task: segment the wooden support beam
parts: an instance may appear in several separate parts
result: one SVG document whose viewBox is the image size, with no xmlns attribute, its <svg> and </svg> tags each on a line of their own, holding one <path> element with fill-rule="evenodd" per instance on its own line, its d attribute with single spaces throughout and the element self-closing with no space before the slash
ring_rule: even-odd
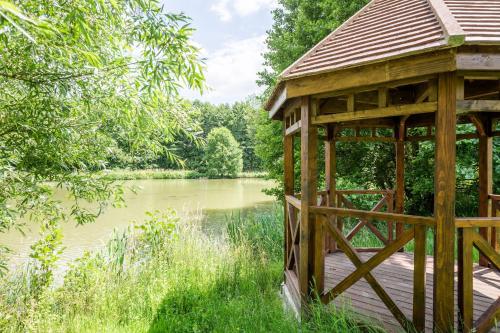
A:
<svg viewBox="0 0 500 333">
<path fill-rule="evenodd" d="M 465 100 L 465 78 L 462 76 L 458 76 L 457 79 L 457 100 Z"/>
<path fill-rule="evenodd" d="M 369 137 L 365 136 L 365 137 L 361 136 L 357 137 L 346 137 L 340 136 L 342 137 L 337 137 L 336 140 L 338 142 L 385 142 L 389 143 L 392 142 L 396 142 L 396 138 L 388 137 L 375 137 L 371 136 Z"/>
<path fill-rule="evenodd" d="M 407 117 L 402 117 L 396 129 L 397 140 L 396 145 L 396 195 L 395 212 L 400 214 L 404 213 L 405 181 L 405 144 L 404 140 L 406 135 L 406 123 Z M 396 237 L 399 237 L 403 233 L 404 225 L 400 223 L 396 223 Z"/>
<path fill-rule="evenodd" d="M 294 195 L 294 136 L 286 135 L 286 131 L 284 134 L 284 187 L 285 197 Z M 287 208 L 288 204 L 285 200 L 284 211 L 284 229 L 285 233 L 284 246 L 285 246 L 284 257 L 285 271 L 288 269 L 287 264 L 290 253 L 290 249 L 293 247 L 291 234 L 292 230 L 288 227 L 289 212 Z"/>
<path fill-rule="evenodd" d="M 474 217 L 472 218 L 457 218 L 455 224 L 456 224 L 456 228 L 488 228 L 498 224 L 500 224 L 500 217 L 490 217 L 484 218 Z"/>
<path fill-rule="evenodd" d="M 426 102 L 426 103 L 403 105 L 393 106 L 368 110 L 324 115 L 318 116 L 313 119 L 313 124 L 317 124 L 334 123 L 360 120 L 380 118 L 402 116 L 408 116 L 416 114 L 431 113 L 437 110 L 437 102 Z"/>
<path fill-rule="evenodd" d="M 473 327 L 473 239 L 472 237 L 475 230 L 468 228 L 458 230 L 458 299 L 459 321 L 459 329 L 463 332 L 470 332 Z"/>
<path fill-rule="evenodd" d="M 500 256 L 491 246 L 485 238 L 480 235 L 476 233 L 473 233 L 472 236 L 474 245 L 479 251 L 483 255 L 488 258 L 492 265 L 495 269 L 500 270 Z"/>
<path fill-rule="evenodd" d="M 355 110 L 355 95 L 356 94 L 352 93 L 348 95 L 347 104 L 347 112 L 354 112 Z"/>
<path fill-rule="evenodd" d="M 491 123 L 487 118 L 482 121 L 478 120 L 478 132 L 483 132 L 479 139 L 479 159 L 478 163 L 479 171 L 479 217 L 489 217 L 489 196 L 493 191 L 493 139 L 491 136 Z M 480 233 L 485 239 L 489 239 L 489 228 L 481 228 Z M 484 256 L 480 256 L 480 266 L 488 266 L 488 261 Z"/>
<path fill-rule="evenodd" d="M 415 239 L 414 260 L 414 275 L 413 306 L 413 323 L 417 332 L 425 332 L 426 298 L 426 258 L 427 260 L 426 251 L 426 235 L 427 229 L 425 226 L 415 225 L 414 228 Z"/>
<path fill-rule="evenodd" d="M 327 131 L 327 141 L 325 141 L 325 179 L 327 195 L 327 207 L 337 207 L 336 200 L 336 176 L 337 168 L 336 147 L 336 143 L 335 138 L 337 130 L 335 126 L 328 126 Z M 326 245 L 325 247 L 327 251 L 332 252 L 336 251 L 336 245 L 333 239 L 328 235 L 326 237 Z"/>
<path fill-rule="evenodd" d="M 443 50 L 416 56 L 397 59 L 376 63 L 372 63 L 362 67 L 350 68 L 321 74 L 295 78 L 285 82 L 289 98 L 314 94 L 320 94 L 335 91 L 344 90 L 372 85 L 381 85 L 393 81 L 409 79 L 415 82 L 415 77 L 421 77 L 436 74 L 445 71 L 451 71 L 456 69 L 454 50 Z"/>
<path fill-rule="evenodd" d="M 486 333 L 490 331 L 490 329 L 494 328 L 500 318 L 500 298 L 498 298 L 491 306 L 476 322 L 476 333 Z"/>
<path fill-rule="evenodd" d="M 420 225 L 424 225 L 430 227 L 435 227 L 435 220 L 431 217 L 427 217 L 407 215 L 391 213 L 381 212 L 374 212 L 362 210 L 349 209 L 343 208 L 323 207 L 319 207 L 315 206 L 310 209 L 313 213 L 317 214 L 334 215 L 338 217 L 348 217 L 362 219 L 372 221 L 372 220 L 383 221 L 395 221 L 400 222 L 405 224 Z M 338 196 L 342 193 L 337 192 Z"/>
<path fill-rule="evenodd" d="M 457 115 L 464 114 L 472 112 L 500 112 L 500 100 L 457 100 Z"/>
<path fill-rule="evenodd" d="M 285 136 L 292 136 L 296 134 L 301 130 L 302 123 L 299 119 L 299 121 L 295 123 L 286 129 L 285 134 Z"/>
<path fill-rule="evenodd" d="M 456 134 L 456 73 L 445 73 L 439 75 L 438 90 L 438 110 L 436 114 L 435 182 L 434 217 L 436 222 L 434 248 L 434 296 L 433 300 L 434 322 L 434 331 L 443 332 L 454 332 L 454 262 L 455 220 L 456 154 Z"/>
<path fill-rule="evenodd" d="M 269 111 L 269 118 L 273 119 L 277 119 L 279 112 L 287 101 L 287 96 L 288 96 L 287 92 L 286 87 L 282 87 L 281 91 L 280 91 L 273 96 L 272 100 L 268 101 L 268 102 L 265 109 Z"/>
<path fill-rule="evenodd" d="M 489 74 L 495 77 L 499 76 L 498 70 L 500 67 L 500 55 L 492 53 L 482 53 L 473 52 L 469 53 L 460 53 L 456 55 L 456 66 L 457 70 L 464 71 L 473 71 L 477 73 L 469 73 L 465 72 L 467 78 L 471 75 L 478 77 L 484 77 Z M 479 73 L 484 71 L 486 73 Z"/>
<path fill-rule="evenodd" d="M 429 98 L 432 92 L 432 88 L 433 87 L 429 86 L 416 98 L 415 102 L 416 104 L 421 103 L 422 103 L 427 99 Z"/>
<path fill-rule="evenodd" d="M 469 117 L 469 118 L 476 128 L 477 132 L 480 136 L 486 136 L 486 129 L 484 125 L 483 120 L 476 114 L 471 114 Z"/>
<path fill-rule="evenodd" d="M 314 229 L 314 234 L 313 241 L 314 239 L 313 274 L 313 287 L 315 288 L 314 292 L 318 295 L 322 294 L 324 290 L 325 270 L 325 235 L 324 229 L 327 222 L 327 218 L 323 215 L 316 215 L 316 219 Z"/>
<path fill-rule="evenodd" d="M 314 216 L 310 214 L 310 207 L 317 204 L 317 171 L 318 133 L 317 128 L 312 125 L 311 121 L 312 115 L 311 116 L 312 101 L 310 96 L 302 97 L 301 112 L 302 129 L 301 132 L 301 211 L 300 234 L 300 250 L 299 273 L 299 286 L 302 298 L 302 302 L 307 302 L 310 296 L 310 288 L 313 281 L 314 246 L 315 222 Z"/>
<path fill-rule="evenodd" d="M 382 118 L 378 119 L 373 119 L 354 121 L 347 122 L 343 122 L 339 124 L 339 129 L 360 127 L 361 128 L 374 128 L 372 127 L 381 128 L 394 128 L 394 127 L 396 123 L 393 118 Z"/>
<path fill-rule="evenodd" d="M 292 195 L 287 195 L 286 197 L 286 201 L 291 205 L 297 209 L 300 210 L 301 208 L 301 200 Z"/>
<path fill-rule="evenodd" d="M 410 136 L 405 138 L 405 141 L 410 142 L 430 141 L 434 141 L 435 139 L 435 135 L 426 135 L 424 136 Z M 475 133 L 465 133 L 463 134 L 457 134 L 456 137 L 456 141 L 465 140 L 475 139 L 479 139 L 479 135 Z"/>
<path fill-rule="evenodd" d="M 378 88 L 378 107 L 380 108 L 384 108 L 388 106 L 388 88 L 386 87 L 382 87 Z"/>
</svg>

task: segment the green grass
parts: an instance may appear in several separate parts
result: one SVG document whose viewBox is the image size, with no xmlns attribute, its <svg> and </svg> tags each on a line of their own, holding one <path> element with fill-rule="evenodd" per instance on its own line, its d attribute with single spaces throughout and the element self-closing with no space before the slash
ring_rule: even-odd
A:
<svg viewBox="0 0 500 333">
<path fill-rule="evenodd" d="M 284 310 L 279 294 L 282 277 L 282 208 L 277 208 L 276 212 L 258 214 L 248 218 L 232 217 L 226 234 L 219 236 L 209 236 L 203 232 L 198 222 L 179 221 L 171 214 L 151 216 L 141 229 L 114 237 L 103 251 L 86 255 L 75 263 L 67 274 L 63 285 L 53 290 L 35 292 L 36 286 L 29 286 L 30 276 L 25 272 L 0 282 L 0 332 L 9 332 L 202 332 L 375 332 L 373 325 L 361 324 L 348 310 L 312 305 L 308 319 L 299 324 L 292 315 Z"/>
<path fill-rule="evenodd" d="M 105 178 L 112 180 L 133 180 L 156 179 L 197 179 L 207 177 L 203 174 L 192 170 L 177 170 L 157 169 L 137 170 L 117 169 L 104 171 Z M 243 172 L 238 175 L 238 178 L 266 178 L 266 172 Z"/>
</svg>

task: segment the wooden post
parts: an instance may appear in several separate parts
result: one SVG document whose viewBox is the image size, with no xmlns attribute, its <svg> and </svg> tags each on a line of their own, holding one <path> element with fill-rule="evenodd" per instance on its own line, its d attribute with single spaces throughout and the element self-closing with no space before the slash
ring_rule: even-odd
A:
<svg viewBox="0 0 500 333">
<path fill-rule="evenodd" d="M 413 323 L 417 332 L 425 332 L 426 312 L 426 237 L 427 227 L 424 225 L 416 225 L 414 228 L 415 238 L 414 261 L 414 279 L 413 302 Z"/>
<path fill-rule="evenodd" d="M 483 121 L 484 133 L 486 135 L 481 135 L 479 139 L 479 164 L 478 162 L 479 170 L 479 217 L 489 217 L 489 196 L 493 190 L 493 152 L 492 125 L 488 118 Z M 490 239 L 489 234 L 490 228 L 480 228 L 480 233 L 486 240 Z M 480 258 L 480 265 L 485 267 L 489 265 L 488 259 L 481 255 Z M 497 236 L 492 234 L 491 237 L 495 237 Z"/>
<path fill-rule="evenodd" d="M 327 139 L 325 142 L 325 179 L 327 195 L 327 207 L 336 207 L 336 149 L 335 134 L 335 130 L 332 126 L 328 126 L 327 131 Z M 333 238 L 328 235 L 327 234 L 325 247 L 328 252 L 334 252 L 336 249 L 336 245 Z"/>
<path fill-rule="evenodd" d="M 388 213 L 393 213 L 394 211 L 394 197 L 393 193 L 389 192 L 385 194 L 386 198 L 387 210 Z M 393 242 L 394 238 L 394 222 L 392 221 L 387 221 L 387 239 L 389 243 Z"/>
<path fill-rule="evenodd" d="M 405 141 L 404 143 L 405 135 L 405 120 L 406 119 L 402 118 L 397 129 L 396 156 L 396 203 L 395 212 L 401 214 L 405 213 L 404 212 L 405 180 Z M 404 225 L 400 223 L 397 223 L 396 228 L 396 236 L 397 238 L 401 236 L 404 230 Z"/>
<path fill-rule="evenodd" d="M 472 237 L 474 230 L 471 228 L 463 228 L 458 230 L 458 297 L 459 325 L 458 329 L 462 332 L 470 332 L 473 327 L 473 241 Z"/>
<path fill-rule="evenodd" d="M 396 143 L 395 147 L 396 157 L 396 172 L 395 205 L 394 209 L 396 213 L 403 214 L 404 212 L 405 180 L 405 143 L 406 127 L 405 125 L 407 117 L 402 117 L 395 129 Z M 389 98 L 387 89 L 383 88 L 378 90 L 379 107 L 386 107 L 389 103 Z M 396 238 L 399 238 L 403 234 L 404 228 L 404 224 L 400 223 L 396 223 Z"/>
<path fill-rule="evenodd" d="M 284 135 L 284 189 L 285 195 L 294 195 L 294 135 Z M 287 270 L 287 265 L 288 257 L 293 246 L 292 241 L 291 233 L 293 232 L 289 227 L 288 218 L 289 220 L 287 203 L 285 199 L 284 213 L 285 221 L 284 229 L 285 233 L 284 269 Z M 285 125 L 284 127 L 284 133 L 285 131 Z"/>
<path fill-rule="evenodd" d="M 434 331 L 443 332 L 454 332 L 454 257 L 455 221 L 456 155 L 456 97 L 457 91 L 456 86 L 457 82 L 456 73 L 444 73 L 439 75 L 438 90 L 438 109 L 436 113 L 435 181 L 434 216 L 436 223 L 434 245 L 434 302 L 433 306 L 434 318 Z"/>
<path fill-rule="evenodd" d="M 317 128 L 312 126 L 311 121 L 311 98 L 307 96 L 302 98 L 301 105 L 301 119 L 302 123 L 301 132 L 301 211 L 300 234 L 300 249 L 299 272 L 299 286 L 303 302 L 307 302 L 310 295 L 310 289 L 313 279 L 314 270 L 313 266 L 314 260 L 314 233 L 315 221 L 314 217 L 310 214 L 309 207 L 317 204 L 317 143 L 318 137 L 317 132 Z"/>
<path fill-rule="evenodd" d="M 500 244 L 498 241 L 500 232 L 500 228 L 498 227 L 492 229 L 492 239 L 491 244 L 494 249 L 498 252 L 500 252 Z M 491 216 L 493 217 L 497 217 L 497 211 L 500 210 L 500 202 L 493 200 L 492 199 L 491 205 L 492 203 L 491 212 Z"/>
<path fill-rule="evenodd" d="M 314 232 L 314 250 L 313 263 L 314 267 L 313 278 L 315 290 L 314 291 L 316 295 L 313 295 L 319 297 L 323 294 L 324 288 L 325 255 L 325 231 L 326 216 L 322 215 L 316 215 L 315 221 Z"/>
</svg>

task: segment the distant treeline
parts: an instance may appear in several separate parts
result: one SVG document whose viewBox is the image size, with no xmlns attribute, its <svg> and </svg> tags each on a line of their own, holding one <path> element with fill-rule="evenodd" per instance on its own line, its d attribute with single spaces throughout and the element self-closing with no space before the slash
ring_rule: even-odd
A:
<svg viewBox="0 0 500 333">
<path fill-rule="evenodd" d="M 215 105 L 210 103 L 197 101 L 191 102 L 185 101 L 179 106 L 185 109 L 187 116 L 184 120 L 183 127 L 184 131 L 177 135 L 175 142 L 170 143 L 166 146 L 163 154 L 151 154 L 147 152 L 130 150 L 128 143 L 120 146 L 120 148 L 108 163 L 108 168 L 112 169 L 119 168 L 135 169 L 139 170 L 156 168 L 163 169 L 187 169 L 206 174 L 209 160 L 215 156 L 207 156 L 207 138 L 212 130 L 223 127 L 228 129 L 238 144 L 242 152 L 243 171 L 262 171 L 262 163 L 255 153 L 257 123 L 261 112 L 260 103 L 256 98 L 250 98 L 245 101 L 232 104 L 223 104 Z"/>
</svg>

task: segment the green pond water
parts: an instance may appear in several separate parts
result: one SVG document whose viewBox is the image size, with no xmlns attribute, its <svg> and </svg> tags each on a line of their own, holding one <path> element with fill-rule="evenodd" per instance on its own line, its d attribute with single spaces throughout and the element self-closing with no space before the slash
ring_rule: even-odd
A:
<svg viewBox="0 0 500 333">
<path fill-rule="evenodd" d="M 65 249 L 58 266 L 65 267 L 71 261 L 81 256 L 85 250 L 93 250 L 97 249 L 105 244 L 114 230 L 124 230 L 134 221 L 141 223 L 146 217 L 145 212 L 172 208 L 176 210 L 181 217 L 192 216 L 202 216 L 202 227 L 209 232 L 219 232 L 224 229 L 229 216 L 233 214 L 245 215 L 260 211 L 273 209 L 273 198 L 264 194 L 262 190 L 273 186 L 272 182 L 260 179 L 246 179 L 212 180 L 202 179 L 198 180 L 141 180 L 124 182 L 125 188 L 137 188 L 136 193 L 128 189 L 125 194 L 126 208 L 108 208 L 94 223 L 82 226 L 70 222 L 63 224 L 63 244 Z M 16 230 L 0 235 L 0 244 L 7 246 L 13 251 L 10 260 L 11 268 L 19 267 L 25 264 L 29 257 L 30 247 L 38 238 L 38 226 L 28 223 L 24 236 Z M 56 197 L 64 203 L 66 199 L 64 193 L 56 193 Z"/>
</svg>

